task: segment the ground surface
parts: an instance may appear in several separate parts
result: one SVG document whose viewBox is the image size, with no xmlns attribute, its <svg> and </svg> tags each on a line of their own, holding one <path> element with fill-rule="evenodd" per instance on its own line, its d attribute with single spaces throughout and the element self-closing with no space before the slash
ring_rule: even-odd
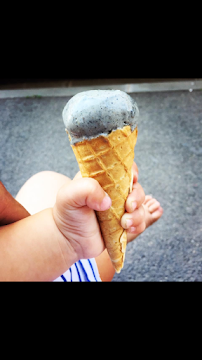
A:
<svg viewBox="0 0 202 360">
<path fill-rule="evenodd" d="M 139 169 L 139 181 L 147 194 L 151 194 L 159 200 L 164 210 L 163 217 L 154 225 L 148 229 L 133 242 L 128 245 L 124 267 L 120 274 L 116 274 L 113 281 L 202 281 L 202 148 L 202 91 L 177 91 L 175 92 L 142 93 L 130 95 L 136 100 L 140 111 L 138 140 L 135 150 L 135 159 Z M 43 97 L 39 98 L 26 98 L 0 99 L 0 179 L 14 197 L 19 189 L 30 176 L 42 170 L 51 170 L 63 173 L 72 178 L 79 169 L 64 129 L 61 113 L 69 97 Z"/>
</svg>

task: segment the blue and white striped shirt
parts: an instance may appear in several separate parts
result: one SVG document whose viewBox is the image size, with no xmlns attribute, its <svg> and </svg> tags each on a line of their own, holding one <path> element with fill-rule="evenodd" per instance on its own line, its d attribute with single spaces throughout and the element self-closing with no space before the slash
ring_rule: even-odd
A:
<svg viewBox="0 0 202 360">
<path fill-rule="evenodd" d="M 101 281 L 98 270 L 96 262 L 94 258 L 90 258 L 92 259 L 84 259 L 80 260 L 71 266 L 66 272 L 56 279 L 54 281 L 60 282 L 58 281 L 71 282 L 76 282 L 74 281 L 83 282 L 93 282 Z"/>
</svg>

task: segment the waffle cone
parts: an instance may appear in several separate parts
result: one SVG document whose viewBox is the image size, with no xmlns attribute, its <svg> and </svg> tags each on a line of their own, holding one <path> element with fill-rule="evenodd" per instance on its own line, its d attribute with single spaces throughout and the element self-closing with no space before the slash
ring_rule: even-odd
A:
<svg viewBox="0 0 202 360">
<path fill-rule="evenodd" d="M 82 176 L 96 179 L 105 191 L 110 197 L 112 201 L 112 205 L 109 210 L 96 212 L 102 235 L 112 263 L 117 273 L 122 269 L 124 262 L 127 240 L 127 232 L 121 227 L 121 219 L 125 211 L 125 203 L 128 196 L 132 189 L 133 178 L 132 171 L 132 167 L 134 159 L 134 149 L 137 139 L 137 127 L 132 133 L 130 126 L 126 126 L 121 129 L 113 131 L 107 136 L 101 136 L 91 139 L 87 139 L 71 146 L 76 157 Z"/>
</svg>

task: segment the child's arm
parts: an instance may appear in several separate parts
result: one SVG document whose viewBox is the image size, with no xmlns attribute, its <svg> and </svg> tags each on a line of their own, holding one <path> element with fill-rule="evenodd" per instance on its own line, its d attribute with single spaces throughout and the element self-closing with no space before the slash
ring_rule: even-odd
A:
<svg viewBox="0 0 202 360">
<path fill-rule="evenodd" d="M 68 242 L 57 228 L 52 215 L 52 209 L 48 209 L 41 212 L 9 225 L 0 227 L 0 281 L 46 281 L 53 280 L 59 276 L 69 268 L 77 259 L 74 251 Z"/>
<path fill-rule="evenodd" d="M 103 211 L 108 209 L 111 205 L 111 200 L 105 193 L 96 180 L 87 178 L 76 178 L 60 189 L 57 195 L 56 203 L 52 209 L 47 209 L 37 214 L 30 216 L 26 211 L 22 209 L 24 219 L 8 225 L 0 227 L 0 280 L 38 281 L 53 280 L 62 274 L 74 263 L 80 259 L 97 257 L 102 253 L 105 248 L 96 216 L 94 210 Z M 144 199 L 144 192 L 140 185 L 129 195 L 127 202 L 128 210 L 134 218 L 134 222 L 133 226 L 137 226 L 139 234 L 144 223 L 141 213 L 141 205 Z M 137 208 L 133 213 L 130 209 L 130 205 L 133 201 L 137 201 Z M 13 206 L 6 208 L 10 211 L 9 219 L 13 219 Z M 0 205 L 0 220 L 2 214 Z M 124 214 L 122 220 L 128 215 Z M 8 215 L 4 212 L 5 217 Z"/>
<path fill-rule="evenodd" d="M 110 207 L 111 201 L 100 186 L 97 181 L 90 179 L 82 179 L 72 181 L 60 189 L 54 209 L 47 209 L 39 213 L 8 225 L 0 227 L 0 280 L 21 281 L 36 281 L 53 280 L 63 273 L 74 263 L 82 258 L 90 258 L 99 255 L 104 249 L 104 245 L 94 210 L 105 210 Z"/>
</svg>

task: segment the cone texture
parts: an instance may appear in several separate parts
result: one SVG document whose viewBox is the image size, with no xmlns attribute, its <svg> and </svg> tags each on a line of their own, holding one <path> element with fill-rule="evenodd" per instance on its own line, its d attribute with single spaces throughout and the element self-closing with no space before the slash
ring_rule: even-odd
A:
<svg viewBox="0 0 202 360">
<path fill-rule="evenodd" d="M 104 190 L 109 195 L 112 200 L 112 205 L 110 209 L 105 211 L 96 212 L 103 238 L 110 257 L 116 272 L 120 272 L 123 266 L 127 241 L 127 232 L 122 227 L 120 221 L 125 211 L 125 203 L 129 193 L 132 189 L 132 183 L 133 179 L 132 172 L 132 167 L 134 159 L 134 149 L 137 139 L 137 127 L 132 133 L 130 126 L 126 126 L 121 129 L 114 130 L 107 136 L 102 136 L 95 138 L 82 141 L 71 146 L 76 157 L 82 176 L 93 178 L 98 181 L 101 186 Z"/>
</svg>

